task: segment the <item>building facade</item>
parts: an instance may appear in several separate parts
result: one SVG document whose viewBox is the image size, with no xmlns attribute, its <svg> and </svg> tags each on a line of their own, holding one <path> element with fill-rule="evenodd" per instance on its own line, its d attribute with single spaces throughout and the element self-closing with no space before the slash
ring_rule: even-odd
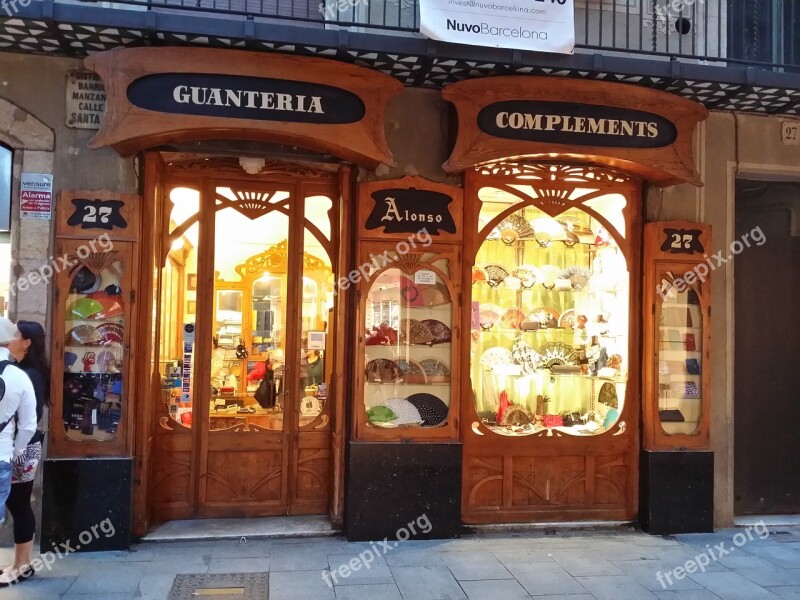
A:
<svg viewBox="0 0 800 600">
<path fill-rule="evenodd" d="M 164 520 L 324 513 L 354 540 L 388 536 L 425 511 L 437 536 L 458 535 L 464 524 L 637 520 L 652 532 L 730 526 L 736 515 L 797 512 L 798 482 L 759 465 L 791 450 L 791 437 L 774 436 L 760 409 L 766 398 L 791 418 L 791 378 L 783 360 L 796 355 L 794 341 L 775 342 L 796 305 L 791 270 L 798 267 L 795 220 L 800 166 L 800 56 L 794 5 L 776 2 L 769 20 L 734 3 L 700 2 L 609 9 L 591 2 L 576 4 L 577 53 L 565 56 L 445 44 L 418 37 L 416 4 L 228 7 L 133 2 L 99 7 L 37 1 L 0 20 L 0 143 L 12 152 L 9 316 L 43 321 L 52 337 L 53 393 L 44 476 L 44 541 L 64 539 L 109 515 L 119 522 L 118 547 Z M 52 176 L 52 218 L 33 218 L 23 200 L 28 173 Z M 774 285 L 786 301 L 769 310 L 752 287 Z M 748 364 L 758 364 L 769 385 L 749 388 Z M 753 309 L 763 327 L 745 327 Z"/>
</svg>

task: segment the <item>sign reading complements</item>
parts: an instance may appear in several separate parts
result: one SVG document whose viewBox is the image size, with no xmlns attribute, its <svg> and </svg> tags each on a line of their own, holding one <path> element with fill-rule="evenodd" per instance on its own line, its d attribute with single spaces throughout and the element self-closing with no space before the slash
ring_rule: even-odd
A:
<svg viewBox="0 0 800 600">
<path fill-rule="evenodd" d="M 132 82 L 127 90 L 128 100 L 135 106 L 149 110 L 165 113 L 302 123 L 331 124 L 357 123 L 365 116 L 365 105 L 359 97 L 348 91 L 331 86 L 316 83 L 234 75 L 182 73 L 166 73 L 145 76 Z"/>
<path fill-rule="evenodd" d="M 98 75 L 90 71 L 80 70 L 72 70 L 67 73 L 66 88 L 66 126 L 70 128 L 83 129 L 99 129 L 106 105 L 106 95 L 102 80 Z"/>
<path fill-rule="evenodd" d="M 490 104 L 481 109 L 478 115 L 478 126 L 483 132 L 496 137 L 537 142 L 607 147 L 654 148 L 668 146 L 675 141 L 677 133 L 674 124 L 664 117 L 648 112 L 604 106 L 563 102 L 509 100 Z"/>
<path fill-rule="evenodd" d="M 440 231 L 456 234 L 456 227 L 448 206 L 454 200 L 449 196 L 441 192 L 415 189 L 396 189 L 375 190 L 371 195 L 375 204 L 366 221 L 365 228 L 370 231 L 383 226 L 384 233 L 415 233 L 425 228 L 430 235 L 438 235 Z"/>
<path fill-rule="evenodd" d="M 421 33 L 428 38 L 455 43 L 504 48 L 571 54 L 575 44 L 574 9 L 573 0 L 420 0 Z"/>
<path fill-rule="evenodd" d="M 52 202 L 53 176 L 49 174 L 23 173 L 21 177 L 20 198 L 20 212 L 21 218 L 49 220 L 51 218 Z"/>
</svg>

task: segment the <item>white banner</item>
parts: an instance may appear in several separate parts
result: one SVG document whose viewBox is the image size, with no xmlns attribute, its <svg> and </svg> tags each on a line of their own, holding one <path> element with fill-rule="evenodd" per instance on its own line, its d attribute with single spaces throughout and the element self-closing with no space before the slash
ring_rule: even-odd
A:
<svg viewBox="0 0 800 600">
<path fill-rule="evenodd" d="M 571 54 L 575 44 L 573 0 L 420 0 L 421 25 L 419 30 L 428 38 L 449 42 L 483 46 Z"/>
</svg>

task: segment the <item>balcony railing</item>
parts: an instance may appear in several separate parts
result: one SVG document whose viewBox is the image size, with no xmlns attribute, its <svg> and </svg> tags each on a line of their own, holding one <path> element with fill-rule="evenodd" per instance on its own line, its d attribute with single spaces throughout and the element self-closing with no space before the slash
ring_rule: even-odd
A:
<svg viewBox="0 0 800 600">
<path fill-rule="evenodd" d="M 751 65 L 765 69 L 800 72 L 800 0 L 575 0 L 576 51 L 600 51 L 604 53 L 638 54 L 667 60 L 676 57 L 711 63 Z M 118 0 L 112 3 L 100 2 L 100 6 L 154 11 L 215 13 L 221 17 L 290 22 L 321 28 L 354 28 L 359 31 L 382 32 L 393 35 L 419 37 L 419 0 Z M 84 3 L 80 0 L 64 0 L 70 3 Z"/>
</svg>

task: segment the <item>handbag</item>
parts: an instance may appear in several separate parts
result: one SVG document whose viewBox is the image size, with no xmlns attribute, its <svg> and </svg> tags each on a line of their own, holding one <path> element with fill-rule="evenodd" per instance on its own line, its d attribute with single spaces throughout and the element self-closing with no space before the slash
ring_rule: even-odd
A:
<svg viewBox="0 0 800 600">
<path fill-rule="evenodd" d="M 274 408 L 276 400 L 276 392 L 274 380 L 274 372 L 268 368 L 263 379 L 254 393 L 254 398 L 262 408 L 267 409 Z"/>
</svg>

